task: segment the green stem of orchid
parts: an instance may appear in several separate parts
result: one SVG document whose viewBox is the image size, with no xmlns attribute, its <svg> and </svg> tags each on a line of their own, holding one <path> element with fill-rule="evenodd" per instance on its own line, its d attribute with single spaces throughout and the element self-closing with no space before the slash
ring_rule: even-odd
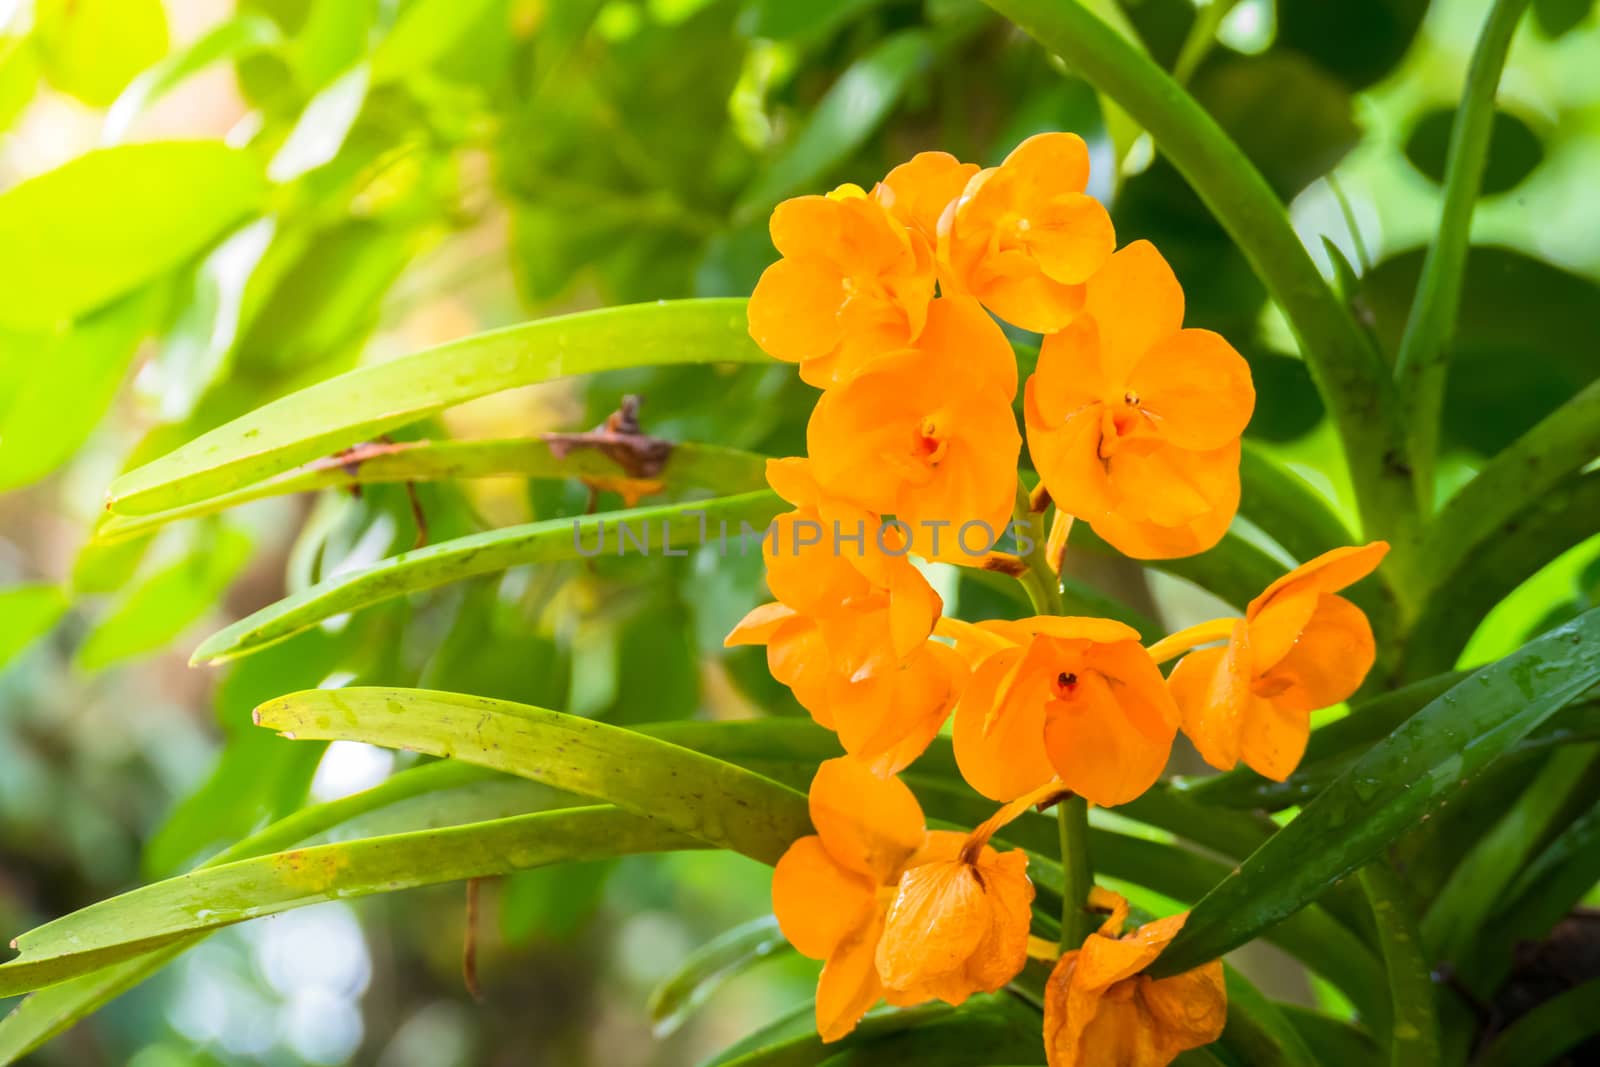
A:
<svg viewBox="0 0 1600 1067">
<path fill-rule="evenodd" d="M 1057 807 L 1060 838 L 1060 857 L 1064 875 L 1060 950 L 1064 953 L 1078 948 L 1091 930 L 1086 902 L 1094 879 L 1088 851 L 1089 831 L 1086 800 L 1074 794 L 1060 802 Z M 1059 577 L 1049 565 L 1045 549 L 1047 537 L 1043 511 L 1035 512 L 1030 504 L 1030 495 L 1019 479 L 1014 517 L 1017 524 L 1028 531 L 1032 544 L 1020 557 L 1028 568 L 1018 579 L 1027 591 L 1036 615 L 1060 615 L 1064 611 Z"/>
<path fill-rule="evenodd" d="M 1444 202 L 1435 240 L 1429 249 L 1395 362 L 1398 398 L 1410 420 L 1410 453 L 1419 501 L 1425 515 L 1433 509 L 1433 480 L 1445 383 L 1470 240 L 1471 222 L 1487 162 L 1497 90 L 1518 23 L 1530 0 L 1496 0 L 1488 15 L 1473 54 L 1462 99 L 1453 124 L 1446 168 Z"/>
<path fill-rule="evenodd" d="M 1059 576 L 1050 568 L 1046 555 L 1047 536 L 1042 513 L 1035 514 L 1031 509 L 1029 492 L 1019 478 L 1013 518 L 1018 530 L 1026 530 L 1029 550 L 1018 555 L 1028 569 L 1017 578 L 1026 591 L 1036 615 L 1061 615 L 1064 611 Z"/>
<path fill-rule="evenodd" d="M 1092 929 L 1087 899 L 1093 884 L 1093 873 L 1088 848 L 1089 829 L 1086 799 L 1075 794 L 1058 803 L 1058 822 L 1060 838 L 1060 855 L 1063 871 L 1063 901 L 1061 921 L 1061 953 L 1065 953 L 1079 948 Z"/>
</svg>

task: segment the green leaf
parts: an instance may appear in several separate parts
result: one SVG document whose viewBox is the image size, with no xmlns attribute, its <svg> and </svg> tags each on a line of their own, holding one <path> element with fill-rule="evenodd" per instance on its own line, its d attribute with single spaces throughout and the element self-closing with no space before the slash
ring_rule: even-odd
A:
<svg viewBox="0 0 1600 1067">
<path fill-rule="evenodd" d="M 1240 465 L 1241 493 L 1239 513 L 1254 523 L 1275 540 L 1296 560 L 1303 562 L 1334 548 L 1352 544 L 1355 540 L 1342 521 L 1308 483 L 1255 444 L 1247 442 L 1243 447 Z"/>
<path fill-rule="evenodd" d="M 101 311 L 88 315 L 60 332 L 36 334 L 11 333 L 0 327 L 0 402 L 0 492 L 34 483 L 67 462 L 89 437 L 114 400 L 142 338 L 152 328 L 157 302 L 149 293 L 136 293 Z"/>
<path fill-rule="evenodd" d="M 101 135 L 102 144 L 110 145 L 121 141 L 137 118 L 179 85 L 211 65 L 279 47 L 285 40 L 275 21 L 260 15 L 240 14 L 215 26 L 188 44 L 167 55 L 133 80 L 110 107 Z"/>
<path fill-rule="evenodd" d="M 1312 731 L 1299 767 L 1283 782 L 1275 782 L 1246 767 L 1198 778 L 1178 778 L 1174 788 L 1203 806 L 1257 808 L 1272 811 L 1300 804 L 1318 793 L 1353 764 L 1365 750 L 1403 724 L 1412 715 L 1466 677 L 1465 672 L 1454 672 L 1419 681 L 1353 706 L 1348 715 Z"/>
<path fill-rule="evenodd" d="M 978 995 L 958 1009 L 935 1005 L 868 1015 L 850 1036 L 825 1045 L 814 1031 L 759 1045 L 733 1058 L 719 1057 L 710 1062 L 717 1067 L 862 1067 L 869 1065 L 914 1063 L 931 1067 L 951 1067 L 990 1062 L 1039 1062 L 1043 1055 L 1038 1015 L 1004 995 Z"/>
<path fill-rule="evenodd" d="M 1290 1003 L 1279 1003 L 1278 1008 L 1300 1032 L 1306 1043 L 1314 1051 L 1318 1062 L 1329 1067 L 1336 1065 L 1375 1063 L 1379 1061 L 1379 1052 L 1376 1044 L 1366 1032 L 1344 1021 L 1314 1010 Z"/>
<path fill-rule="evenodd" d="M 1593 9 L 1595 0 L 1533 0 L 1533 8 L 1537 26 L 1545 36 L 1553 39 L 1563 36 L 1585 21 Z"/>
<path fill-rule="evenodd" d="M 192 655 L 195 664 L 225 661 L 273 644 L 333 616 L 411 593 L 528 563 L 575 559 L 606 553 L 620 555 L 642 535 L 646 550 L 638 554 L 686 554 L 694 545 L 704 523 L 712 524 L 707 543 L 716 544 L 716 525 L 727 522 L 729 551 L 745 551 L 738 529 L 746 522 L 759 533 L 784 506 L 774 493 L 765 490 L 707 501 L 642 508 L 574 518 L 560 518 L 483 532 L 404 553 L 363 568 L 345 571 L 274 603 L 212 635 Z"/>
<path fill-rule="evenodd" d="M 163 339 L 152 368 L 153 383 L 147 389 L 159 397 L 160 416 L 166 422 L 181 422 L 191 417 L 202 396 L 225 371 L 239 331 L 246 290 L 276 235 L 276 220 L 264 218 L 251 222 L 222 240 L 198 265 L 176 321 Z"/>
<path fill-rule="evenodd" d="M 238 528 L 224 527 L 203 538 L 182 559 L 157 572 L 133 590 L 98 623 L 78 649 L 75 663 L 84 670 L 99 671 L 121 661 L 162 648 L 216 607 L 225 591 L 250 557 L 251 538 Z"/>
<path fill-rule="evenodd" d="M 356 460 L 324 460 L 244 488 L 167 511 L 135 516 L 105 513 L 92 533 L 94 543 L 117 544 L 179 520 L 214 514 L 256 500 L 295 493 L 356 485 L 465 479 L 509 475 L 533 479 L 569 479 L 614 477 L 626 473 L 600 449 L 575 449 L 559 457 L 544 439 L 453 441 L 417 440 L 374 447 L 369 457 Z M 766 456 L 717 446 L 686 443 L 674 445 L 659 478 L 667 489 L 706 489 L 726 495 L 755 491 L 765 485 Z"/>
<path fill-rule="evenodd" d="M 1404 885 L 1387 863 L 1380 859 L 1362 868 L 1359 878 L 1370 903 L 1388 975 L 1388 985 L 1393 1010 L 1390 1028 L 1389 1063 L 1394 1067 L 1432 1067 L 1440 1063 L 1440 1036 L 1435 989 L 1430 968 L 1412 906 Z"/>
<path fill-rule="evenodd" d="M 1401 61 L 1419 31 L 1429 0 L 1347 0 L 1336 6 L 1317 4 L 1284 4 L 1277 12 L 1277 43 L 1283 47 L 1303 53 L 1354 88 L 1363 88 L 1376 82 Z"/>
<path fill-rule="evenodd" d="M 0 966 L 0 997 L 35 990 L 173 943 L 188 935 L 318 902 L 501 874 L 543 865 L 637 853 L 700 847 L 696 842 L 652 820 L 607 806 L 562 809 L 452 827 L 314 846 L 226 864 L 145 887 L 102 901 L 21 935 L 14 943 L 21 956 Z"/>
<path fill-rule="evenodd" d="M 161 0 L 39 0 L 35 9 L 36 33 L 43 53 L 45 74 L 53 86 L 94 107 L 109 106 L 134 76 L 161 58 L 166 51 L 168 41 L 167 24 Z"/>
<path fill-rule="evenodd" d="M 1471 958 L 1461 961 L 1458 967 L 1472 989 L 1497 989 L 1514 961 L 1513 946 L 1543 939 L 1600 881 L 1600 805 L 1574 821 L 1519 872 L 1487 926 L 1502 933 L 1493 943 L 1486 939 L 1477 944 Z"/>
<path fill-rule="evenodd" d="M 40 75 L 39 61 L 36 46 L 30 37 L 7 34 L 4 26 L 0 24 L 0 131 L 6 130 L 25 109 L 34 97 Z"/>
<path fill-rule="evenodd" d="M 800 1039 L 816 1031 L 814 1003 L 808 1001 L 745 1036 L 718 1054 L 702 1062 L 700 1067 L 723 1067 L 753 1053 L 774 1049 L 788 1042 Z M 876 1025 L 876 1015 L 863 1020 L 865 1025 Z M 926 1009 L 910 1009 L 916 1011 Z"/>
<path fill-rule="evenodd" d="M 294 36 L 289 58 L 298 87 L 307 95 L 314 95 L 336 77 L 356 64 L 366 53 L 377 16 L 377 0 L 308 0 L 297 5 L 303 16 L 286 20 L 282 11 L 274 12 L 280 25 Z"/>
<path fill-rule="evenodd" d="M 351 68 L 318 92 L 308 104 L 268 165 L 266 176 L 275 183 L 289 182 L 333 161 L 345 143 L 366 101 L 371 79 L 369 65 L 362 63 Z"/>
<path fill-rule="evenodd" d="M 1441 448 L 1466 448 L 1486 458 L 1502 452 L 1600 376 L 1600 369 L 1593 357 L 1594 308 L 1600 305 L 1600 285 L 1590 278 L 1510 248 L 1479 244 L 1468 250 L 1455 326 L 1448 336 L 1450 371 L 1445 394 Z M 1398 350 L 1424 263 L 1425 251 L 1416 249 L 1384 260 L 1363 276 L 1362 305 L 1370 311 L 1374 333 L 1388 354 Z M 1526 314 L 1529 307 L 1538 307 L 1538 315 Z"/>
<path fill-rule="evenodd" d="M 652 991 L 647 1005 L 656 1037 L 663 1037 L 676 1031 L 710 996 L 724 981 L 788 946 L 774 916 L 767 915 L 733 928 L 696 949 L 673 973 Z"/>
<path fill-rule="evenodd" d="M 1474 1062 L 1475 1067 L 1530 1067 L 1535 1064 L 1556 1064 L 1564 1053 L 1600 1032 L 1600 978 L 1592 978 L 1541 1003 L 1504 1030 Z"/>
<path fill-rule="evenodd" d="M 1600 612 L 1599 608 L 1539 638 L 1507 658 L 1477 672 L 1428 705 L 1366 755 L 1197 904 L 1182 932 L 1153 967 L 1159 975 L 1179 973 L 1224 954 L 1305 906 L 1449 799 L 1461 786 L 1600 678 Z"/>
<path fill-rule="evenodd" d="M 1265 997 L 1257 987 L 1232 967 L 1224 964 L 1224 975 L 1227 997 L 1227 1017 L 1220 1043 L 1242 1061 L 1256 1067 L 1320 1067 L 1317 1060 L 1279 1006 Z"/>
<path fill-rule="evenodd" d="M 405 78 L 422 71 L 447 52 L 496 0 L 416 0 L 403 9 L 396 23 L 374 52 L 371 63 L 374 84 Z"/>
<path fill-rule="evenodd" d="M 741 14 L 739 25 L 740 31 L 751 38 L 788 41 L 815 41 L 881 4 L 884 0 L 812 0 L 805 4 L 797 4 L 789 0 L 753 0 Z"/>
<path fill-rule="evenodd" d="M 1359 140 L 1361 132 L 1355 122 L 1352 99 L 1346 88 L 1305 58 L 1287 50 L 1277 49 L 1256 56 L 1244 56 L 1224 51 L 1216 55 L 1194 75 L 1193 90 L 1197 99 L 1230 135 L 1286 203 L 1315 180 L 1330 172 Z M 1293 109 L 1282 106 L 1285 99 L 1295 100 Z"/>
<path fill-rule="evenodd" d="M 805 797 L 765 777 L 717 759 L 625 729 L 549 710 L 462 695 L 403 689 L 351 688 L 300 692 L 266 703 L 257 710 L 256 723 L 297 739 L 354 740 L 451 757 L 531 779 L 566 791 L 605 800 L 647 817 L 664 826 L 772 865 L 794 839 L 811 831 Z"/>
<path fill-rule="evenodd" d="M 0 246 L 8 251 L 0 265 L 0 324 L 23 330 L 45 330 L 89 311 L 152 280 L 184 261 L 233 223 L 260 208 L 267 188 L 253 159 L 216 141 L 146 143 L 95 150 L 0 194 Z"/>
<path fill-rule="evenodd" d="M 1600 749 L 1591 744 L 1559 748 L 1512 805 L 1490 826 L 1479 826 L 1477 841 L 1455 870 L 1431 905 L 1422 923 L 1422 938 L 1431 959 L 1463 960 L 1480 937 L 1504 890 L 1534 857 L 1539 846 L 1561 828 L 1558 820 L 1570 798 L 1600 763 Z"/>
<path fill-rule="evenodd" d="M 1520 184 L 1544 159 L 1543 143 L 1525 121 L 1506 111 L 1496 109 L 1491 120 L 1488 152 L 1480 195 L 1486 197 L 1506 192 Z M 1406 157 L 1418 171 L 1436 183 L 1443 183 L 1451 131 L 1457 117 L 1456 108 L 1440 108 L 1426 112 L 1413 126 L 1405 145 Z"/>
<path fill-rule="evenodd" d="M 832 168 L 862 145 L 887 117 L 912 80 L 928 70 L 935 54 L 932 38 L 921 30 L 907 30 L 886 39 L 845 70 L 819 103 L 786 150 L 747 188 L 736 209 L 736 215 L 746 218 L 759 215 L 786 196 L 817 184 Z"/>
<path fill-rule="evenodd" d="M 12 586 L 0 590 L 0 669 L 31 643 L 48 631 L 67 610 L 68 600 L 61 588 L 53 584 L 40 583 Z"/>
<path fill-rule="evenodd" d="M 1594 514 L 1600 514 L 1600 471 L 1591 471 L 1556 486 L 1508 519 L 1438 583 L 1438 592 L 1428 599 L 1420 616 L 1411 626 L 1403 653 L 1403 665 L 1406 676 L 1429 675 L 1456 666 L 1463 649 L 1490 610 L 1506 596 L 1561 554 L 1595 536 Z"/>
<path fill-rule="evenodd" d="M 109 507 L 125 514 L 149 514 L 228 492 L 473 398 L 515 387 L 572 375 L 654 364 L 757 362 L 767 359 L 748 337 L 743 300 L 720 299 L 635 305 L 544 319 L 478 335 L 332 378 L 266 405 L 118 478 L 111 487 Z"/>
<path fill-rule="evenodd" d="M 1437 595 L 1449 596 L 1451 589 L 1442 583 L 1459 569 L 1463 561 L 1500 534 L 1507 525 L 1516 522 L 1533 504 L 1592 461 L 1600 450 L 1600 379 L 1590 383 L 1495 456 L 1442 507 L 1427 536 L 1425 558 L 1430 589 Z"/>
</svg>

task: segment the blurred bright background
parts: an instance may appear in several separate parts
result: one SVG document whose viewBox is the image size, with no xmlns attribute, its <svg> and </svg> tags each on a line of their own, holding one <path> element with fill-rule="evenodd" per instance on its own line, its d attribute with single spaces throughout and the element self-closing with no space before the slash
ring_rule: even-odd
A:
<svg viewBox="0 0 1600 1067">
<path fill-rule="evenodd" d="M 286 810 L 370 786 L 395 768 L 390 753 L 342 742 L 308 756 L 247 726 L 253 704 L 288 689 L 362 681 L 470 690 L 627 722 L 793 710 L 756 658 L 721 655 L 720 636 L 760 595 L 759 561 L 660 560 L 524 570 L 354 617 L 219 672 L 185 666 L 199 636 L 314 579 L 410 547 L 416 532 L 401 488 L 267 501 L 114 548 L 82 551 L 112 476 L 272 397 L 349 368 L 525 319 L 589 306 L 693 295 L 744 295 L 772 254 L 763 225 L 774 201 L 847 181 L 867 184 L 916 150 L 942 148 L 989 165 L 1039 129 L 1077 129 L 1095 146 L 1096 194 L 1114 202 L 1121 239 L 1156 237 L 1190 289 L 1190 321 L 1224 330 L 1251 359 L 1262 398 L 1251 440 L 1289 461 L 1348 516 L 1332 434 L 1286 330 L 1237 254 L 1147 143 L 1114 141 L 1091 89 L 968 0 L 458 0 L 473 17 L 402 78 L 371 58 L 412 4 L 388 0 L 0 0 L 0 189 L 111 143 L 212 138 L 259 153 L 274 184 L 268 205 L 154 287 L 133 344 L 93 351 L 53 379 L 36 365 L 62 357 L 0 332 L 0 585 L 62 583 L 71 603 L 44 638 L 6 643 L 27 625 L 0 617 L 0 933 L 10 934 L 194 862 Z M 652 987 L 708 937 L 769 910 L 766 870 L 728 854 L 681 854 L 526 873 L 483 887 L 479 1002 L 460 977 L 466 898 L 460 885 L 317 907 L 226 930 L 37 1056 L 39 1064 L 673 1065 L 694 1063 L 807 998 L 815 966 L 788 954 L 730 982 L 681 1029 L 654 1037 L 644 1003 Z M 1194 67 L 1192 85 L 1291 203 L 1295 225 L 1330 278 L 1351 273 L 1352 299 L 1379 336 L 1393 341 L 1435 220 L 1448 121 L 1486 5 L 1478 0 L 1279 0 L 1322 13 L 1286 18 L 1269 0 L 1242 0 Z M 1446 444 L 1458 478 L 1596 375 L 1600 270 L 1600 20 L 1588 2 L 1537 2 L 1511 53 L 1469 278 Z M 786 367 L 628 373 L 522 390 L 463 406 L 415 433 L 497 438 L 595 426 L 625 392 L 641 393 L 650 432 L 783 454 L 796 452 L 810 398 Z M 1600 598 L 1600 544 L 1593 537 L 1533 578 L 1479 630 L 1464 660 L 1481 663 Z M 433 538 L 582 509 L 582 488 L 494 480 L 421 489 Z M 1078 574 L 1178 626 L 1209 607 L 1191 586 L 1096 562 Z M 1123 4 L 1154 55 L 1171 66 L 1196 12 L 1188 0 Z M 974 618 L 996 594 L 981 581 L 944 574 L 945 590 Z M 1537 299 L 1538 320 L 1510 317 Z"/>
</svg>

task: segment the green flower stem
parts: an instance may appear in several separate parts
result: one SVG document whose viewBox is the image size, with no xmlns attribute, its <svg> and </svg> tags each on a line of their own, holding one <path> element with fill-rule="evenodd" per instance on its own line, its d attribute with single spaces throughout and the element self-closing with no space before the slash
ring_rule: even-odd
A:
<svg viewBox="0 0 1600 1067">
<path fill-rule="evenodd" d="M 1043 520 L 1043 513 L 1036 514 L 1031 510 L 1029 492 L 1019 479 L 1013 517 L 1018 526 L 1027 528 L 1031 544 L 1028 551 L 1019 555 L 1027 569 L 1018 579 L 1026 591 L 1036 614 L 1045 615 L 1061 615 L 1064 611 L 1059 576 L 1050 568 L 1045 552 L 1047 536 Z"/>
<path fill-rule="evenodd" d="M 1495 0 L 1474 49 L 1462 101 L 1454 119 L 1447 161 L 1442 213 L 1436 237 L 1428 251 L 1396 360 L 1395 371 L 1402 408 L 1411 413 L 1409 451 L 1419 499 L 1428 511 L 1432 510 L 1433 478 L 1449 355 L 1447 342 L 1455 329 L 1473 212 L 1487 158 L 1497 90 L 1514 32 L 1530 0 Z"/>
<path fill-rule="evenodd" d="M 1292 227 L 1281 202 L 1263 177 L 1203 107 L 1168 74 L 1079 3 L 1066 0 L 984 0 L 1054 52 L 1149 131 L 1159 149 L 1185 177 L 1240 248 L 1284 312 L 1299 341 L 1306 362 L 1339 429 L 1366 536 L 1387 538 L 1394 546 L 1384 574 L 1395 585 L 1402 608 L 1410 608 L 1417 505 L 1407 453 L 1408 446 L 1389 369 L 1320 274 Z"/>
<path fill-rule="evenodd" d="M 1063 871 L 1063 898 L 1060 947 L 1063 954 L 1080 946 L 1091 931 L 1092 926 L 1087 906 L 1089 893 L 1093 885 L 1093 873 L 1088 848 L 1089 829 L 1087 813 L 1087 800 L 1075 794 L 1058 803 L 1058 822 L 1060 837 L 1060 855 Z"/>
<path fill-rule="evenodd" d="M 1094 879 L 1088 851 L 1087 801 L 1074 794 L 1058 804 L 1058 820 L 1060 835 L 1060 856 L 1064 877 L 1061 934 L 1061 950 L 1065 952 L 1078 948 L 1090 930 L 1087 900 Z M 1031 550 L 1020 555 L 1029 569 L 1018 578 L 1027 591 L 1036 614 L 1059 615 L 1064 611 L 1059 576 L 1049 567 L 1045 551 L 1046 534 L 1043 513 L 1032 512 L 1029 492 L 1019 479 L 1014 519 L 1029 529 L 1032 542 Z"/>
<path fill-rule="evenodd" d="M 1240 0 L 1213 0 L 1198 10 L 1173 67 L 1173 78 L 1179 85 L 1186 85 L 1215 44 L 1217 29 Z"/>
</svg>

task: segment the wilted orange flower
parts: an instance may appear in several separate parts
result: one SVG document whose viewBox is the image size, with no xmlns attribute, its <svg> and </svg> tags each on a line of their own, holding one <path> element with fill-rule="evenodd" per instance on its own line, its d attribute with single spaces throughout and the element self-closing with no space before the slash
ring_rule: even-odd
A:
<svg viewBox="0 0 1600 1067">
<path fill-rule="evenodd" d="M 1030 453 L 1058 508 L 1089 522 L 1096 532 L 1125 554 L 1139 558 L 1168 558 L 1196 553 L 1216 544 L 1233 518 L 1239 500 L 1239 439 L 1254 409 L 1254 392 L 1247 363 L 1222 337 L 1207 330 L 1182 328 L 1184 297 L 1176 277 L 1154 246 L 1139 240 L 1116 253 L 1088 283 L 1083 314 L 1064 330 L 1044 338 L 1037 371 L 1026 386 L 1025 409 Z"/>
<path fill-rule="evenodd" d="M 825 961 L 818 987 L 815 1007 L 818 1032 L 826 1042 L 838 1039 L 853 1030 L 858 1020 L 884 994 L 874 958 L 882 932 L 886 889 L 894 886 L 911 857 L 926 843 L 924 815 L 911 792 L 898 779 L 880 779 L 848 758 L 826 761 L 819 768 L 809 792 L 810 817 L 817 833 L 796 840 L 775 866 L 772 888 L 774 913 L 786 938 L 803 955 Z"/>
<path fill-rule="evenodd" d="M 938 224 L 940 275 L 950 290 L 971 293 L 1002 318 L 1016 326 L 1038 332 L 1058 331 L 1072 321 L 1084 303 L 1084 285 L 1115 248 L 1114 229 L 1105 207 L 1084 193 L 1090 169 L 1085 141 L 1071 133 L 1045 133 L 1027 139 L 998 166 L 974 174 L 957 199 L 947 207 Z"/>
<path fill-rule="evenodd" d="M 1122 898 L 1097 888 L 1091 892 L 1090 904 L 1111 909 L 1111 918 L 1077 950 L 1061 956 L 1046 986 L 1044 1036 L 1049 1067 L 1164 1067 L 1184 1051 L 1215 1042 L 1224 1028 L 1227 1004 L 1222 965 L 1218 960 L 1170 978 L 1156 979 L 1139 973 L 1156 959 L 1183 926 L 1187 912 L 1149 923 L 1128 937 L 1119 937 L 1128 909 Z"/>
<path fill-rule="evenodd" d="M 879 517 L 844 501 L 824 496 L 816 482 L 808 459 L 788 458 L 767 461 L 767 481 L 779 495 L 797 507 L 778 517 L 763 544 L 768 587 L 779 601 L 801 614 L 817 617 L 835 614 L 876 593 L 887 595 L 889 610 L 888 634 L 897 657 L 908 656 L 927 639 L 943 607 L 941 598 L 911 562 L 897 528 L 881 529 Z"/>
<path fill-rule="evenodd" d="M 799 364 L 801 378 L 821 388 L 845 381 L 879 354 L 904 347 L 920 335 L 934 287 L 934 264 L 929 242 L 897 221 L 879 202 L 854 190 L 831 196 L 805 196 L 782 202 L 774 211 L 769 225 L 772 239 L 783 258 L 765 269 L 747 306 L 750 334 L 764 350 L 778 359 Z"/>
<path fill-rule="evenodd" d="M 1017 384 L 1013 352 L 999 327 L 971 297 L 944 297 L 930 305 L 925 329 L 913 347 L 886 355 L 850 382 L 825 392 L 816 405 L 807 429 L 808 450 L 816 480 L 824 491 L 880 515 L 892 515 L 912 536 L 914 550 L 927 557 L 969 561 L 977 553 L 956 548 L 964 525 L 976 522 L 964 539 L 972 549 L 1004 532 L 1013 506 L 1020 438 L 1010 404 Z"/>
<path fill-rule="evenodd" d="M 976 993 L 997 991 L 1018 974 L 1026 963 L 1034 888 L 1026 875 L 1027 855 L 1019 849 L 1000 854 L 981 840 L 950 831 L 931 831 L 927 841 L 897 882 L 876 954 L 876 965 L 890 1003 L 905 1006 L 935 999 L 957 1006 Z"/>
<path fill-rule="evenodd" d="M 1065 787 L 1099 805 L 1110 806 L 1133 801 L 1155 782 L 1166 764 L 1180 718 L 1156 664 L 1130 627 L 1106 619 L 1041 616 L 1014 622 L 995 621 L 959 626 L 958 648 L 977 664 L 956 708 L 953 739 L 956 758 L 965 780 L 983 795 L 1000 801 L 1020 796 L 1058 776 Z"/>
<path fill-rule="evenodd" d="M 1193 652 L 1176 665 L 1168 683 L 1182 715 L 1183 728 L 1205 760 L 1220 769 L 1231 769 L 1240 759 L 1263 776 L 1282 781 L 1297 767 L 1310 735 L 1309 713 L 1347 699 L 1360 685 L 1376 658 L 1373 636 L 1364 612 L 1336 593 L 1372 572 L 1389 549 L 1381 540 L 1364 546 L 1338 548 L 1307 562 L 1275 582 L 1248 605 L 1245 617 L 1233 623 L 1226 646 Z"/>
<path fill-rule="evenodd" d="M 902 223 L 925 238 L 931 248 L 936 246 L 939 220 L 948 206 L 958 199 L 970 180 L 980 170 L 976 164 L 963 163 L 951 154 L 943 152 L 923 152 L 891 170 L 872 194 Z"/>
<path fill-rule="evenodd" d="M 887 594 L 877 593 L 850 601 L 844 608 L 819 618 L 800 614 L 782 604 L 765 604 L 748 614 L 725 639 L 726 646 L 765 644 L 771 676 L 789 688 L 818 724 L 837 733 L 843 748 L 882 776 L 897 772 L 919 757 L 947 719 L 967 677 L 966 664 L 950 647 L 924 639 L 908 655 L 898 655 L 891 644 L 892 611 Z"/>
<path fill-rule="evenodd" d="M 970 834 L 928 830 L 917 800 L 899 779 L 879 779 L 850 758 L 824 761 L 813 781 L 808 800 L 816 834 L 798 839 L 778 862 L 773 881 L 773 910 L 787 939 L 804 955 L 825 961 L 816 999 L 816 1024 L 824 1042 L 849 1034 L 860 1018 L 880 997 L 902 1007 L 935 999 L 958 1005 L 975 992 L 993 992 L 1012 979 L 1025 965 L 1033 888 L 1025 873 L 1027 858 L 1020 850 L 1000 854 L 986 844 L 991 833 L 1021 811 L 1004 811 Z"/>
</svg>

